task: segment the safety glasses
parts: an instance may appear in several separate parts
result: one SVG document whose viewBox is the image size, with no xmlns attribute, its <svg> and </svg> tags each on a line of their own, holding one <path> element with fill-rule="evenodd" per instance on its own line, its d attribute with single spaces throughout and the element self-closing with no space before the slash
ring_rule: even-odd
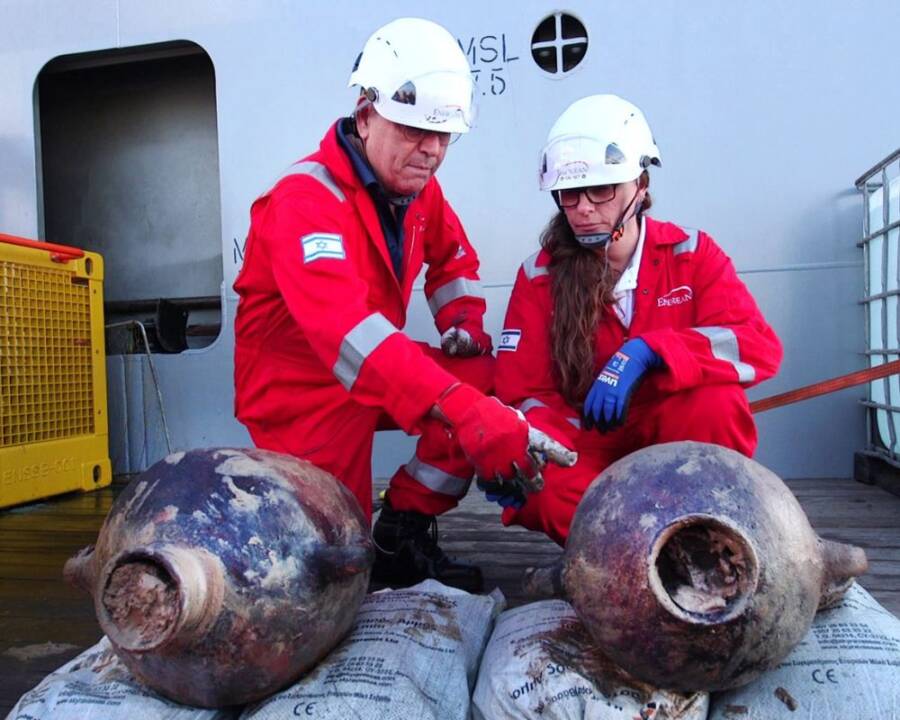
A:
<svg viewBox="0 0 900 720">
<path fill-rule="evenodd" d="M 402 135 L 407 141 L 417 144 L 421 142 L 428 137 L 433 135 L 437 137 L 439 143 L 443 148 L 454 143 L 460 137 L 460 133 L 456 133 L 428 130 L 398 123 L 394 123 L 399 129 Z"/>
<path fill-rule="evenodd" d="M 446 147 L 455 142 L 460 137 L 461 133 L 429 130 L 416 127 L 385 118 L 391 124 L 397 128 L 404 139 L 412 143 L 418 144 L 424 140 L 427 136 L 432 135 L 436 136 L 441 147 Z M 354 112 L 354 117 L 367 108 L 374 108 L 374 102 L 373 98 L 378 97 L 374 90 L 366 90 L 366 98 L 362 103 L 358 105 Z"/>
<path fill-rule="evenodd" d="M 616 194 L 616 185 L 611 184 L 552 191 L 558 205 L 562 208 L 571 208 L 577 206 L 583 193 L 591 203 L 597 205 L 606 203 L 614 199 Z"/>
</svg>

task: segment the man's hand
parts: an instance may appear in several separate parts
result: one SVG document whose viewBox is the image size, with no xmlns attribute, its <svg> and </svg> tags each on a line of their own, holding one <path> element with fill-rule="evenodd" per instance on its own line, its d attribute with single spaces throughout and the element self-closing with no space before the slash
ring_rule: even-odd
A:
<svg viewBox="0 0 900 720">
<path fill-rule="evenodd" d="M 529 427 L 523 416 L 494 397 L 486 396 L 470 385 L 461 383 L 451 388 L 437 403 L 437 407 L 451 426 L 464 453 L 474 467 L 476 475 L 485 479 L 499 479 L 511 481 L 515 478 L 533 476 L 536 468 L 528 451 L 528 437 Z"/>
<path fill-rule="evenodd" d="M 519 476 L 511 481 L 499 479 L 492 480 L 478 479 L 477 487 L 484 492 L 487 501 L 496 502 L 503 508 L 512 507 L 519 509 L 525 504 L 527 494 L 540 491 L 543 487 L 544 483 L 541 471 L 549 461 L 564 467 L 570 467 L 576 463 L 578 455 L 542 431 L 530 426 L 528 451 L 537 470 L 532 477 Z"/>
<path fill-rule="evenodd" d="M 540 471 L 548 461 L 563 465 L 573 465 L 578 456 L 542 432 L 529 426 L 521 413 L 500 402 L 497 398 L 484 395 L 473 387 L 465 384 L 453 386 L 438 402 L 433 416 L 441 417 L 453 427 L 462 450 L 473 465 L 480 481 L 478 485 L 498 497 L 512 496 L 515 502 L 523 501 L 526 493 L 539 491 L 544 485 Z"/>
<path fill-rule="evenodd" d="M 492 340 L 483 330 L 473 328 L 469 329 L 453 326 L 441 335 L 441 348 L 446 356 L 471 357 L 490 354 L 492 350 Z"/>
<path fill-rule="evenodd" d="M 647 371 L 662 364 L 662 358 L 649 347 L 645 341 L 640 338 L 633 338 L 622 345 L 605 366 L 590 389 L 584 403 L 582 422 L 583 428 L 587 430 L 595 427 L 601 432 L 607 432 L 624 424 L 632 395 L 640 383 Z"/>
</svg>

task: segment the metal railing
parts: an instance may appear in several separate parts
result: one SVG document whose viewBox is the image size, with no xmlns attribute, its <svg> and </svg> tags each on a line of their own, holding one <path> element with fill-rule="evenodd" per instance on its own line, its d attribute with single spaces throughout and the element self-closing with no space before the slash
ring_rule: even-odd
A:
<svg viewBox="0 0 900 720">
<path fill-rule="evenodd" d="M 864 295 L 861 301 L 865 315 L 866 356 L 870 367 L 880 365 L 900 357 L 900 272 L 900 148 L 859 177 L 854 184 L 863 196 L 863 238 L 856 244 L 863 249 L 864 281 Z M 880 458 L 900 468 L 900 422 L 900 380 L 894 376 L 869 383 L 867 399 L 862 403 L 866 407 L 867 445 L 862 454 Z"/>
</svg>

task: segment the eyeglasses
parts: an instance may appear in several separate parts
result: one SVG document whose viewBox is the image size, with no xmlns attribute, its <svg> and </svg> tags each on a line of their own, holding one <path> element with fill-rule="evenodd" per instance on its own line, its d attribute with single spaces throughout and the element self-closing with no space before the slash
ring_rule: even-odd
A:
<svg viewBox="0 0 900 720">
<path fill-rule="evenodd" d="M 616 194 L 616 185 L 599 185 L 595 186 L 560 190 L 554 191 L 554 196 L 558 205 L 562 208 L 571 208 L 577 206 L 580 200 L 580 197 L 583 193 L 591 203 L 597 205 L 606 203 L 614 199 Z"/>
<path fill-rule="evenodd" d="M 459 137 L 461 133 L 453 133 L 428 130 L 398 123 L 393 123 L 399 128 L 402 135 L 407 141 L 417 144 L 421 142 L 427 137 L 436 136 L 441 147 L 446 147 L 455 142 Z"/>
</svg>

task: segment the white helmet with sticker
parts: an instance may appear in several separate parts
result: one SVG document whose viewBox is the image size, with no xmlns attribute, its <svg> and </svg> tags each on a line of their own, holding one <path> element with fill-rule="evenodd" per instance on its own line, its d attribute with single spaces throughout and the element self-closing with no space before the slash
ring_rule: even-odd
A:
<svg viewBox="0 0 900 720">
<path fill-rule="evenodd" d="M 554 123 L 540 156 L 540 189 L 552 191 L 575 188 L 624 183 L 636 179 L 651 165 L 661 165 L 660 153 L 644 115 L 635 105 L 615 95 L 603 94 L 583 98 L 570 105 Z"/>
<path fill-rule="evenodd" d="M 396 123 L 438 132 L 465 133 L 473 126 L 475 113 L 473 77 L 466 57 L 455 38 L 443 27 L 433 22 L 417 18 L 399 18 L 375 31 L 367 41 L 355 64 L 349 80 L 349 86 L 360 86 L 377 112 L 383 117 Z"/>
</svg>

